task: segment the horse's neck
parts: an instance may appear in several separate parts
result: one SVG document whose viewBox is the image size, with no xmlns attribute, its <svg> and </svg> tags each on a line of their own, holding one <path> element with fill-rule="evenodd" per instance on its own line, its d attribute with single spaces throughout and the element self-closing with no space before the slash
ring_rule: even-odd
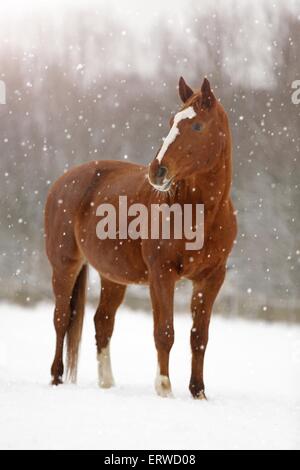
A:
<svg viewBox="0 0 300 470">
<path fill-rule="evenodd" d="M 181 182 L 181 186 L 177 194 L 177 201 L 181 204 L 203 204 L 204 206 L 205 216 L 207 227 L 213 224 L 217 217 L 219 212 L 226 206 L 230 197 L 231 175 L 231 160 L 228 158 L 227 160 L 222 158 L 217 166 L 205 174 L 193 175 L 189 178 Z"/>
<path fill-rule="evenodd" d="M 193 204 L 198 203 L 202 203 L 208 208 L 212 208 L 222 201 L 228 199 L 231 182 L 231 168 L 230 161 L 225 162 L 225 160 L 221 159 L 218 165 L 210 171 L 203 174 L 195 174 L 181 182 L 181 187 L 178 193 L 179 200 L 177 202 L 184 204 L 191 203 Z"/>
</svg>

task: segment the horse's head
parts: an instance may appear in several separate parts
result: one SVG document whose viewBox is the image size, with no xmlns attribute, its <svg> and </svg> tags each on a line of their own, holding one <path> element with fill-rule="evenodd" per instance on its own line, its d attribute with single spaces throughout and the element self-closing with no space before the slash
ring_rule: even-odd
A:
<svg viewBox="0 0 300 470">
<path fill-rule="evenodd" d="M 224 148 L 229 137 L 228 123 L 225 111 L 212 92 L 209 81 L 205 78 L 200 90 L 194 92 L 181 77 L 179 83 L 179 94 L 184 104 L 181 110 L 170 120 L 170 130 L 153 162 L 151 163 L 149 171 L 149 181 L 157 190 L 166 191 L 170 188 L 172 183 L 194 174 L 205 173 L 211 170 L 220 160 Z"/>
</svg>

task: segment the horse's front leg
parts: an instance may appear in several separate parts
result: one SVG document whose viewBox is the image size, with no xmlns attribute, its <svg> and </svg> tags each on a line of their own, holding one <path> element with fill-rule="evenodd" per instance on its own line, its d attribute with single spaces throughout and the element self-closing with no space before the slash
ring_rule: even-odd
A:
<svg viewBox="0 0 300 470">
<path fill-rule="evenodd" d="M 208 335 L 210 319 L 213 305 L 217 295 L 223 283 L 225 275 L 225 267 L 220 267 L 209 277 L 200 281 L 194 281 L 193 286 L 193 292 L 191 306 L 192 311 L 193 323 L 191 334 L 192 364 L 192 370 L 189 389 L 194 398 L 201 399 L 205 399 L 205 389 L 203 377 L 204 358 L 208 340 Z"/>
<path fill-rule="evenodd" d="M 153 312 L 154 320 L 154 336 L 158 359 L 157 374 L 155 384 L 156 393 L 163 397 L 172 396 L 171 384 L 169 377 L 169 354 L 174 342 L 173 311 L 175 278 L 172 273 L 162 272 L 159 268 L 152 270 L 150 278 L 150 289 Z"/>
</svg>

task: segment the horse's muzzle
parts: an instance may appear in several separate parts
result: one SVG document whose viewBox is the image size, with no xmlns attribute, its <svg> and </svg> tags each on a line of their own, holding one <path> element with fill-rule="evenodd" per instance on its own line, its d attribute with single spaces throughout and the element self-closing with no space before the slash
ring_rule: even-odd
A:
<svg viewBox="0 0 300 470">
<path fill-rule="evenodd" d="M 152 186 L 161 191 L 167 191 L 170 187 L 172 182 L 172 178 L 169 177 L 168 173 L 168 169 L 164 166 L 159 164 L 158 160 L 156 158 L 151 164 L 149 170 L 149 180 L 152 185 Z"/>
</svg>

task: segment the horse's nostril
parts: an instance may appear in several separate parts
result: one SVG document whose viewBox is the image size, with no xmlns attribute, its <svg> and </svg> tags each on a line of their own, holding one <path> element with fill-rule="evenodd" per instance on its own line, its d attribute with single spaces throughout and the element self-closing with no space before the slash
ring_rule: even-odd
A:
<svg viewBox="0 0 300 470">
<path fill-rule="evenodd" d="M 162 178 L 167 174 L 167 168 L 163 166 L 159 166 L 157 172 L 157 177 Z"/>
</svg>

